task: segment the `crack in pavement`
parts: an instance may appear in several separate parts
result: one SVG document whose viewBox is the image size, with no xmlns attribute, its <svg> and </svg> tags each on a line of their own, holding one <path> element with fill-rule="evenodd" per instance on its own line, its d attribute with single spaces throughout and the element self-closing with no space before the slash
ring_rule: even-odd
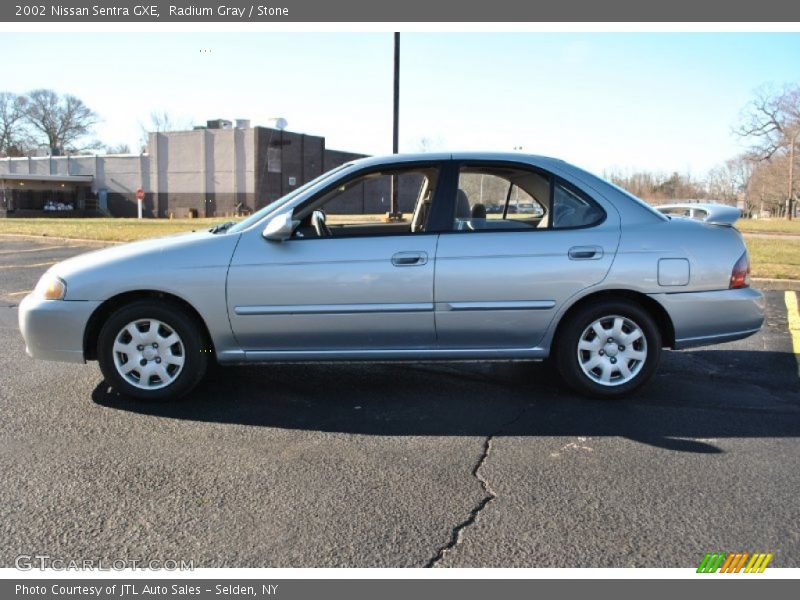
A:
<svg viewBox="0 0 800 600">
<path fill-rule="evenodd" d="M 521 418 L 527 410 L 526 406 L 516 416 L 503 425 L 496 431 L 484 439 L 483 452 L 471 472 L 473 477 L 478 480 L 484 493 L 484 497 L 469 513 L 468 517 L 453 528 L 449 542 L 440 548 L 436 554 L 425 564 L 423 568 L 433 568 L 439 565 L 447 556 L 453 550 L 461 543 L 463 532 L 476 522 L 481 512 L 498 496 L 482 473 L 483 467 L 491 454 L 494 438 L 506 428 L 513 424 Z"/>
<path fill-rule="evenodd" d="M 424 568 L 432 568 L 437 566 L 440 562 L 444 560 L 448 553 L 457 546 L 461 542 L 462 532 L 468 527 L 475 523 L 480 512 L 492 501 L 498 496 L 492 489 L 487 480 L 481 475 L 480 470 L 491 452 L 493 436 L 488 436 L 484 442 L 484 450 L 478 462 L 472 472 L 472 475 L 480 482 L 485 494 L 484 498 L 471 510 L 468 517 L 452 529 L 450 542 L 439 549 L 436 555 L 429 560 Z"/>
</svg>

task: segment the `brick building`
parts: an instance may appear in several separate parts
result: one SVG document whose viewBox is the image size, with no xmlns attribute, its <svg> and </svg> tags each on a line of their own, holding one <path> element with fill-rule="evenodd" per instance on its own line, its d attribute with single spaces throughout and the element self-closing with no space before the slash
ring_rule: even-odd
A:
<svg viewBox="0 0 800 600">
<path fill-rule="evenodd" d="M 77 216 L 104 215 L 131 217 L 137 214 L 136 191 L 140 187 L 146 192 L 142 210 L 146 217 L 188 216 L 190 212 L 198 216 L 222 216 L 245 210 L 256 210 L 328 170 L 363 155 L 327 149 L 323 137 L 263 127 L 252 127 L 245 121 L 213 120 L 205 127 L 184 131 L 153 133 L 149 135 L 147 152 L 140 155 L 114 155 L 10 158 L 0 159 L 0 216 Z"/>
</svg>

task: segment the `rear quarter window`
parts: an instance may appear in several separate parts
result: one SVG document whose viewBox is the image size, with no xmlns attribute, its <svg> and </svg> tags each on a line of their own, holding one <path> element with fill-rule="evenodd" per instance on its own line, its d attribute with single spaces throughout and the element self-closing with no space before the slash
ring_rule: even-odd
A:
<svg viewBox="0 0 800 600">
<path fill-rule="evenodd" d="M 599 224 L 605 219 L 605 211 L 593 200 L 586 195 L 569 185 L 559 181 L 555 185 L 553 192 L 552 225 L 553 229 L 563 229 L 589 227 Z"/>
</svg>

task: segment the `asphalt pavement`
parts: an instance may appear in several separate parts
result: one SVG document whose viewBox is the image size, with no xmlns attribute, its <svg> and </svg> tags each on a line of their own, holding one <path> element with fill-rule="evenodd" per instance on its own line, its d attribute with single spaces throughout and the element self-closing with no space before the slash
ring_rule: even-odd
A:
<svg viewBox="0 0 800 600">
<path fill-rule="evenodd" d="M 181 559 L 209 567 L 486 567 L 693 567 L 710 551 L 773 552 L 775 567 L 800 567 L 800 379 L 787 325 L 783 291 L 768 291 L 768 318 L 762 333 L 741 342 L 666 354 L 652 385 L 633 398 L 614 402 L 583 399 L 564 389 L 546 363 L 512 363 L 287 365 L 219 368 L 185 401 L 160 406 L 127 400 L 105 386 L 97 366 L 39 362 L 27 357 L 17 326 L 16 305 L 50 264 L 96 246 L 19 238 L 0 239 L 0 566 L 13 566 L 16 555 L 42 553 L 62 559 Z"/>
</svg>

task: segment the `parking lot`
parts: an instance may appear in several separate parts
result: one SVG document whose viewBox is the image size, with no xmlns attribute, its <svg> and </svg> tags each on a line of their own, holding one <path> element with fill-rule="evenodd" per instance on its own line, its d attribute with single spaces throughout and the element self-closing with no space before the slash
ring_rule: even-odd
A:
<svg viewBox="0 0 800 600">
<path fill-rule="evenodd" d="M 783 291 L 768 291 L 768 317 L 762 333 L 747 340 L 709 348 L 665 353 L 660 371 L 645 392 L 623 401 L 595 401 L 574 396 L 562 387 L 546 363 L 514 363 L 285 365 L 215 369 L 197 391 L 183 402 L 163 405 L 139 403 L 120 397 L 103 384 L 97 364 L 77 365 L 33 361 L 25 354 L 15 307 L 51 263 L 96 247 L 75 243 L 0 236 L 0 567 L 13 566 L 16 555 L 40 553 L 63 559 L 185 559 L 199 566 L 256 567 L 394 566 L 413 567 L 693 567 L 709 551 L 773 552 L 775 567 L 800 567 L 800 379 L 789 332 Z"/>
</svg>

